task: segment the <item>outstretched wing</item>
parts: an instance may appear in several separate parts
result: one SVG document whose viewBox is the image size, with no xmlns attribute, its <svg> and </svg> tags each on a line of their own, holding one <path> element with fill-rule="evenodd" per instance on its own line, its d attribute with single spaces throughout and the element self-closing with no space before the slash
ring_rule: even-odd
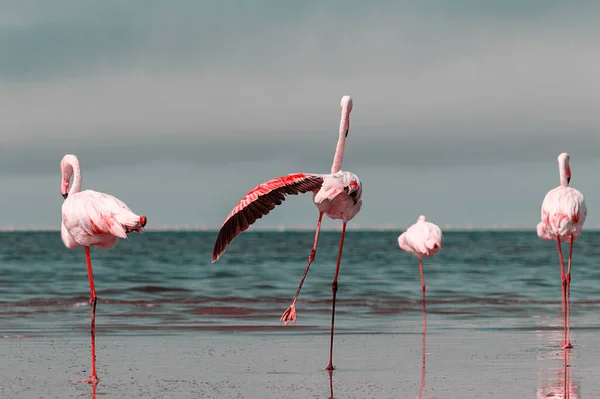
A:
<svg viewBox="0 0 600 399">
<path fill-rule="evenodd" d="M 213 264 L 222 254 L 234 238 L 247 229 L 258 219 L 267 214 L 285 200 L 285 195 L 295 195 L 302 193 L 318 191 L 321 187 L 323 183 L 323 175 L 297 173 L 276 178 L 261 184 L 253 189 L 244 197 L 240 201 L 234 208 L 225 220 L 218 234 L 212 255 Z"/>
</svg>

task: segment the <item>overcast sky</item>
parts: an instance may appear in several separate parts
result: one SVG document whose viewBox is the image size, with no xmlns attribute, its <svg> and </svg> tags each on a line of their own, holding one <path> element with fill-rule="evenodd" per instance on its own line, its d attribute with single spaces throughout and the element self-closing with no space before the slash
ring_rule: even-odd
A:
<svg viewBox="0 0 600 399">
<path fill-rule="evenodd" d="M 150 227 L 185 225 L 217 228 L 238 200 L 254 186 L 270 178 L 294 172 L 329 172 L 337 138 L 341 96 L 348 94 L 355 99 L 343 168 L 357 174 L 363 183 L 363 209 L 353 222 L 364 227 L 413 224 L 421 213 L 442 227 L 452 226 L 536 228 L 544 194 L 559 183 L 556 157 L 564 150 L 572 156 L 572 185 L 585 193 L 589 210 L 587 227 L 600 227 L 598 172 L 600 168 L 600 31 L 597 18 L 600 4 L 547 1 L 488 2 L 472 0 L 406 1 L 313 0 L 289 3 L 275 0 L 250 1 L 185 1 L 131 0 L 78 1 L 17 0 L 1 2 L 0 32 L 0 226 L 33 227 L 60 226 L 60 160 L 65 153 L 75 153 L 82 162 L 84 187 L 116 195 L 136 212 L 147 215 Z M 257 227 L 314 227 L 318 215 L 309 196 L 289 198 L 285 204 L 257 223 Z"/>
</svg>

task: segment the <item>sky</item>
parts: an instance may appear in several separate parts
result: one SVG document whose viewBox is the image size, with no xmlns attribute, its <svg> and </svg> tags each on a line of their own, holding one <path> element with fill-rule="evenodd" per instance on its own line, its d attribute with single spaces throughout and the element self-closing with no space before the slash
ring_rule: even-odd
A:
<svg viewBox="0 0 600 399">
<path fill-rule="evenodd" d="M 600 213 L 593 212 L 600 199 L 598 147 L 600 143 L 600 30 L 597 26 L 598 2 L 440 0 L 367 2 L 356 0 L 284 2 L 273 0 L 241 1 L 75 0 L 5 0 L 0 21 L 0 228 L 60 228 L 60 159 L 69 152 L 80 157 L 84 187 L 116 195 L 155 228 L 183 226 L 217 229 L 238 200 L 256 185 L 271 178 L 295 172 L 328 173 L 337 141 L 341 96 L 352 95 L 354 103 L 342 169 L 358 174 L 363 184 L 363 208 L 351 223 L 354 228 L 410 226 L 422 214 L 442 227 L 536 228 L 544 195 L 559 183 L 556 158 L 561 151 L 571 153 L 572 185 L 584 193 L 588 206 L 587 228 L 600 228 Z M 309 195 L 293 197 L 256 224 L 255 228 L 314 228 L 318 215 Z M 340 221 L 326 221 L 324 227 L 337 227 Z"/>
</svg>

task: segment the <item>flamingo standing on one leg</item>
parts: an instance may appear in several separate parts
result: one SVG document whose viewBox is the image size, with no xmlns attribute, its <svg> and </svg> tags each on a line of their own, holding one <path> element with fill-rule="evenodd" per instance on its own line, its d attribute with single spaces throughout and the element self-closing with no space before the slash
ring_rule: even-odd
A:
<svg viewBox="0 0 600 399">
<path fill-rule="evenodd" d="M 147 221 L 146 217 L 135 214 L 120 200 L 110 195 L 90 190 L 81 191 L 82 176 L 79 161 L 76 156 L 67 154 L 61 161 L 62 180 L 61 185 L 61 193 L 65 200 L 62 206 L 62 213 L 61 236 L 66 247 L 72 249 L 84 245 L 90 286 L 91 324 L 91 339 L 92 375 L 90 379 L 81 381 L 96 384 L 98 380 L 96 369 L 95 342 L 95 314 L 97 297 L 95 290 L 90 257 L 89 246 L 96 246 L 105 250 L 112 248 L 116 243 L 118 238 L 127 238 L 127 233 L 135 231 L 141 232 Z M 72 176 L 73 183 L 69 189 Z"/>
<path fill-rule="evenodd" d="M 296 313 L 295 306 L 305 278 L 315 255 L 322 217 L 324 213 L 332 219 L 341 219 L 343 223 L 340 244 L 332 288 L 333 297 L 329 364 L 326 369 L 331 370 L 335 369 L 332 362 L 336 295 L 338 288 L 338 279 L 341 257 L 347 222 L 354 218 L 361 208 L 362 185 L 357 176 L 349 172 L 344 172 L 340 170 L 342 162 L 346 138 L 348 134 L 350 123 L 349 119 L 352 108 L 352 100 L 350 96 L 344 96 L 341 101 L 341 118 L 338 141 L 333 163 L 330 174 L 320 174 L 298 173 L 280 177 L 270 180 L 254 188 L 238 203 L 225 220 L 218 234 L 212 256 L 212 262 L 217 261 L 232 240 L 257 220 L 268 213 L 285 200 L 285 195 L 292 195 L 309 192 L 313 192 L 313 200 L 319 211 L 319 217 L 312 250 L 298 289 L 291 306 L 285 311 L 280 320 L 287 325 L 289 321 L 296 322 Z"/>
<path fill-rule="evenodd" d="M 587 214 L 587 209 L 583 193 L 569 186 L 571 176 L 570 157 L 569 153 L 561 153 L 558 157 L 560 185 L 547 193 L 543 201 L 541 211 L 541 221 L 537 226 L 537 233 L 540 238 L 550 241 L 557 240 L 562 284 L 562 297 L 564 320 L 564 348 L 572 348 L 570 340 L 570 293 L 572 249 L 574 241 L 580 236 Z M 561 242 L 570 242 L 567 274 L 566 275 L 562 253 Z"/>
<path fill-rule="evenodd" d="M 418 258 L 422 287 L 422 294 L 424 318 L 424 329 L 426 329 L 425 312 L 425 285 L 422 261 L 422 258 L 432 257 L 441 249 L 443 242 L 443 236 L 440 228 L 436 225 L 426 221 L 425 216 L 420 215 L 416 223 L 411 226 L 403 233 L 398 238 L 398 242 L 401 249 L 414 255 Z"/>
</svg>

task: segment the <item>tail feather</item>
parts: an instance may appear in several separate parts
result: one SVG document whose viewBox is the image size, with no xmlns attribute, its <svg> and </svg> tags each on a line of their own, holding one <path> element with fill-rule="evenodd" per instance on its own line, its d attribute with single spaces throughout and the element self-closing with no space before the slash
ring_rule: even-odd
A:
<svg viewBox="0 0 600 399">
<path fill-rule="evenodd" d="M 118 214 L 119 215 L 115 215 L 114 222 L 110 227 L 111 233 L 118 237 L 125 238 L 127 237 L 127 233 L 134 232 L 142 232 L 145 225 L 146 225 L 147 219 L 145 216 L 140 216 L 130 211 L 125 211 Z"/>
</svg>

